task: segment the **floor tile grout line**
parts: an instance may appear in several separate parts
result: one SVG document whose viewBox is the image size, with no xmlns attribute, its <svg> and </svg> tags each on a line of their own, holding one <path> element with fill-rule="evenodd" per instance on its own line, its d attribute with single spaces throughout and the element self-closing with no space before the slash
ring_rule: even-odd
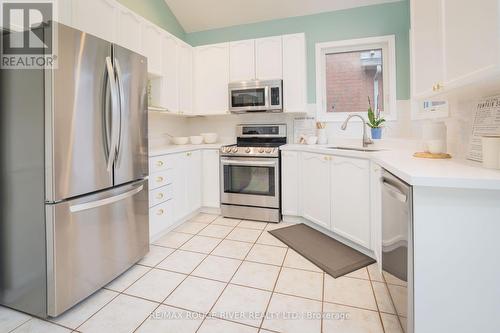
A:
<svg viewBox="0 0 500 333">
<path fill-rule="evenodd" d="M 277 285 L 282 271 L 283 269 L 283 265 L 285 261 L 288 254 L 289 249 L 287 246 L 285 253 L 282 260 L 282 264 L 278 273 L 276 280 L 274 284 L 273 289 L 269 298 L 269 300 L 264 311 L 263 317 L 260 323 L 259 330 L 259 332 L 262 328 L 263 323 L 264 325 L 265 318 L 275 291 Z"/>
<path fill-rule="evenodd" d="M 378 301 L 373 285 L 373 281 L 369 280 L 370 285 L 375 303 L 377 308 L 377 313 L 384 333 L 386 332 L 385 326 L 381 315 L 379 306 Z M 368 275 L 370 278 L 369 272 Z M 368 272 L 368 269 L 367 270 Z"/>
<path fill-rule="evenodd" d="M 8 333 L 14 332 L 14 331 L 22 326 L 33 319 L 33 318 L 37 318 L 35 317 L 34 317 L 30 315 L 29 314 L 30 318 L 28 318 L 28 319 L 24 321 L 20 324 L 15 327 L 7 332 Z M 15 311 L 17 311 L 16 309 Z"/>
<path fill-rule="evenodd" d="M 134 333 L 149 319 L 150 315 L 160 307 L 177 289 L 186 279 L 192 274 L 187 274 L 183 280 L 171 291 L 155 309 L 151 312 L 149 316 L 148 316 L 142 321 L 140 325 L 135 328 L 133 332 Z M 210 254 L 222 241 L 222 239 L 203 260 L 198 263 L 191 273 L 203 263 Z M 205 318 L 200 322 L 200 324 L 197 329 L 198 330 L 204 322 Z M 181 244 L 178 249 L 185 244 L 186 243 Z M 196 235 L 192 236 L 189 240 L 193 238 Z M 207 224 L 207 226 L 211 224 L 211 222 Z M 204 228 L 203 229 L 199 231 L 201 232 Z"/>
<path fill-rule="evenodd" d="M 403 326 L 403 324 L 401 320 L 401 316 L 399 314 L 392 296 L 389 290 L 389 285 L 386 280 L 384 275 L 382 273 L 382 279 L 384 279 L 384 282 L 383 282 L 387 292 L 392 305 L 396 316 L 400 325 L 400 329 L 401 328 L 404 333 L 406 330 Z M 389 284 L 394 286 L 403 287 L 398 285 L 393 284 Z"/>
<path fill-rule="evenodd" d="M 208 316 L 212 317 L 210 315 L 210 314 L 222 295 L 229 285 L 231 281 L 234 277 L 249 254 L 255 245 L 257 240 L 265 229 L 266 228 L 264 228 L 256 239 L 252 246 L 243 259 L 244 260 L 241 260 L 240 264 L 231 277 L 224 288 L 219 295 L 208 312 L 208 314 L 204 319 L 201 324 L 195 332 L 196 333 L 200 330 L 199 329 L 203 324 Z M 234 230 L 237 226 L 236 226 L 232 229 Z M 216 318 L 218 317 L 213 317 Z"/>
</svg>

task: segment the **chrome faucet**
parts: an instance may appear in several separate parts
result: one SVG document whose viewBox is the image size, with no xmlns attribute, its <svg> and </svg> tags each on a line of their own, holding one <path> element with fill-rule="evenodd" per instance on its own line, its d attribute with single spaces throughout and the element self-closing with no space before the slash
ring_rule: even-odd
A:
<svg viewBox="0 0 500 333">
<path fill-rule="evenodd" d="M 346 130 L 349 120 L 354 117 L 358 117 L 362 120 L 363 132 L 363 137 L 362 141 L 363 147 L 367 147 L 369 144 L 373 144 L 373 142 L 368 136 L 366 128 L 367 126 L 366 120 L 361 116 L 357 114 L 351 114 L 353 115 L 349 115 L 342 125 L 341 128 L 342 130 Z"/>
</svg>

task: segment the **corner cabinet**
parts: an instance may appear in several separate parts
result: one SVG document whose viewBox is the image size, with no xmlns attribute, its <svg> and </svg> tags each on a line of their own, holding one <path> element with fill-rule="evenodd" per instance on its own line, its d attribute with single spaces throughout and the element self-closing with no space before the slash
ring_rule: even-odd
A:
<svg viewBox="0 0 500 333">
<path fill-rule="evenodd" d="M 370 161 L 359 159 L 333 156 L 331 160 L 330 175 L 331 201 L 330 205 L 331 209 L 331 230 L 336 233 L 366 248 L 370 248 L 371 233 L 370 214 Z"/>
<path fill-rule="evenodd" d="M 194 51 L 194 97 L 195 113 L 200 115 L 213 114 L 225 114 L 228 110 L 228 94 L 229 72 L 229 43 L 222 43 L 196 47 Z"/>
<path fill-rule="evenodd" d="M 372 179 L 377 172 L 372 171 L 372 164 L 369 160 L 317 153 L 289 150 L 282 150 L 282 212 L 285 220 L 289 217 L 293 220 L 303 218 L 325 230 L 365 249 L 380 253 L 376 247 L 380 245 L 373 241 L 377 236 L 372 221 L 378 222 L 377 215 L 381 211 L 373 209 L 373 200 L 379 200 L 377 193 L 373 193 L 373 184 L 377 183 L 379 179 Z"/>
<path fill-rule="evenodd" d="M 484 0 L 479 4 L 466 0 L 411 0 L 411 31 L 412 73 L 412 98 L 423 99 L 446 93 L 458 88 L 485 84 L 488 79 L 498 82 L 500 75 L 500 0 Z"/>
<path fill-rule="evenodd" d="M 302 204 L 302 213 L 303 217 L 325 228 L 330 229 L 330 206 L 331 202 L 330 197 L 330 162 L 331 156 L 313 153 L 301 153 L 301 194 L 300 201 Z"/>
</svg>

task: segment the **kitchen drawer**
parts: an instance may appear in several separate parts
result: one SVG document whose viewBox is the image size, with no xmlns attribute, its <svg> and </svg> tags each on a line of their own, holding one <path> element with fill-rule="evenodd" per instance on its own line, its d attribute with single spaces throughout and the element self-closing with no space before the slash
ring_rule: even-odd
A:
<svg viewBox="0 0 500 333">
<path fill-rule="evenodd" d="M 173 200 L 169 200 L 149 209 L 149 227 L 150 239 L 153 239 L 161 233 L 173 225 Z"/>
<path fill-rule="evenodd" d="M 172 183 L 172 179 L 173 177 L 171 168 L 167 170 L 161 171 L 150 175 L 149 182 L 149 189 L 152 190 Z"/>
<path fill-rule="evenodd" d="M 170 185 L 163 186 L 159 188 L 150 191 L 149 196 L 149 207 L 152 207 L 171 199 L 172 199 L 172 195 L 173 191 L 172 188 L 172 184 L 168 184 Z"/>
<path fill-rule="evenodd" d="M 150 174 L 152 174 L 161 171 L 174 168 L 173 167 L 173 157 L 170 155 L 164 155 L 160 156 L 152 157 L 149 160 L 149 164 Z"/>
</svg>

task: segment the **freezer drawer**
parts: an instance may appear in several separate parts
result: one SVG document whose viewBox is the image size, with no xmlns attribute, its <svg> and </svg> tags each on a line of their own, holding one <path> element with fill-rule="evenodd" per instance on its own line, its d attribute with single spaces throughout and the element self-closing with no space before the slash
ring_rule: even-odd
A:
<svg viewBox="0 0 500 333">
<path fill-rule="evenodd" d="M 144 256 L 149 250 L 148 195 L 148 181 L 141 181 L 132 184 L 114 188 L 110 190 L 53 205 L 47 205 L 46 210 L 47 217 L 48 311 L 49 316 L 57 316 L 105 285 L 127 269 Z"/>
</svg>

